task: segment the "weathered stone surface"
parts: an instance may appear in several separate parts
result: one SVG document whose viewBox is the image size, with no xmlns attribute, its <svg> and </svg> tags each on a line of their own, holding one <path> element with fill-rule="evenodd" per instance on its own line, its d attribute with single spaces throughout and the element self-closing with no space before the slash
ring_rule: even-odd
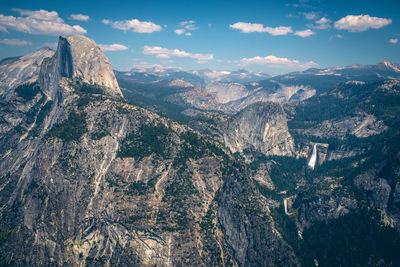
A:
<svg viewBox="0 0 400 267">
<path fill-rule="evenodd" d="M 94 85 L 101 85 L 108 94 L 116 96 L 122 96 L 121 92 L 110 63 L 101 50 L 92 39 L 82 36 L 60 36 L 57 50 L 53 57 L 48 59 L 43 62 L 40 72 L 39 83 L 43 91 L 53 100 L 58 92 L 59 83 L 62 78 L 68 78 Z"/>
<path fill-rule="evenodd" d="M 315 95 L 316 90 L 308 86 L 299 85 L 289 86 L 275 82 L 267 83 L 264 87 L 256 83 L 243 84 L 237 83 L 231 83 L 215 82 L 208 85 L 204 88 L 199 87 L 195 87 L 178 94 L 186 103 L 193 105 L 196 108 L 207 111 L 219 111 L 228 114 L 234 114 L 257 102 L 265 102 L 284 103 L 303 100 Z"/>
<path fill-rule="evenodd" d="M 391 191 L 391 187 L 390 187 L 385 179 L 379 178 L 377 173 L 375 171 L 371 170 L 356 177 L 355 182 L 354 180 L 355 185 L 364 190 L 368 192 L 369 200 L 373 207 L 376 207 L 384 210 L 388 207 L 388 203 Z"/>
<path fill-rule="evenodd" d="M 247 149 L 259 151 L 266 155 L 271 155 L 290 156 L 294 154 L 294 142 L 288 130 L 286 114 L 280 104 L 274 103 L 256 103 L 236 115 L 229 121 L 223 130 L 223 139 L 226 145 L 234 152 L 238 151 L 241 152 Z"/>
<path fill-rule="evenodd" d="M 14 91 L 10 90 L 18 86 L 25 83 L 33 82 L 37 80 L 41 65 L 43 60 L 54 55 L 54 51 L 49 48 L 41 48 L 26 55 L 19 57 L 2 60 L 0 63 L 0 97 L 5 97 Z"/>
<path fill-rule="evenodd" d="M 15 95 L 7 102 L 1 102 L 0 113 L 6 115 L 0 125 L 0 182 L 1 228 L 12 231 L 11 237 L 0 247 L 0 253 L 17 265 L 36 266 L 58 265 L 79 266 L 117 265 L 124 266 L 186 266 L 241 265 L 246 266 L 277 265 L 281 262 L 298 265 L 295 255 L 274 226 L 267 206 L 254 189 L 247 170 L 239 164 L 233 165 L 233 157 L 216 141 L 201 135 L 185 126 L 141 108 L 128 104 L 118 97 L 115 90 L 92 93 L 81 90 L 76 80 L 104 86 L 105 82 L 84 67 L 76 57 L 75 38 L 90 46 L 94 43 L 76 37 L 62 38 L 56 55 L 43 63 L 40 79 L 42 89 L 29 101 Z"/>
<path fill-rule="evenodd" d="M 318 137 L 322 137 L 329 138 L 334 137 L 342 139 L 345 139 L 347 134 L 351 134 L 359 138 L 364 138 L 373 135 L 379 134 L 388 129 L 388 127 L 384 125 L 382 121 L 378 121 L 374 115 L 366 114 L 358 114 L 357 116 L 346 118 L 338 121 L 336 120 L 328 120 L 324 121 L 315 127 L 304 130 L 302 134 L 314 136 Z"/>
</svg>

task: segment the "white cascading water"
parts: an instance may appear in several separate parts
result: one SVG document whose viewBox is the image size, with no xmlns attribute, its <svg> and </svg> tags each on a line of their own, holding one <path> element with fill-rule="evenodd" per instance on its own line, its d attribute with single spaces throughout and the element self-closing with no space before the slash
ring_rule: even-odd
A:
<svg viewBox="0 0 400 267">
<path fill-rule="evenodd" d="M 315 167 L 316 162 L 317 158 L 317 146 L 315 143 L 313 147 L 312 155 L 308 163 L 308 166 L 312 169 L 316 168 Z"/>
</svg>

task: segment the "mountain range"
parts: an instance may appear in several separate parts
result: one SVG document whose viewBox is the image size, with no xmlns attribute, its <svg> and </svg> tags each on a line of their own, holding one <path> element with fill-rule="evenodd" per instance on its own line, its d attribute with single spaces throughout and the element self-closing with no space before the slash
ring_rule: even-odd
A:
<svg viewBox="0 0 400 267">
<path fill-rule="evenodd" d="M 176 69 L 135 69 L 128 72 L 115 71 L 108 60 L 93 40 L 82 36 L 60 36 L 57 51 L 43 48 L 21 57 L 9 58 L 0 61 L 0 265 L 33 266 L 380 266 L 399 266 L 400 232 L 400 66 L 386 60 L 371 66 L 357 65 L 324 69 L 315 69 L 275 76 L 239 70 L 235 72 L 207 70 L 187 72 Z"/>
</svg>

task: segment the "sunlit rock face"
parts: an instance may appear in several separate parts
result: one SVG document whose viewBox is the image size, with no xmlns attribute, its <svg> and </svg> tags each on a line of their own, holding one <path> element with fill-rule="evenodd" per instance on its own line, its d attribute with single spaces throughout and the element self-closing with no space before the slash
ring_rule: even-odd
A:
<svg viewBox="0 0 400 267">
<path fill-rule="evenodd" d="M 230 148 L 232 152 L 241 152 L 245 150 L 252 150 L 259 151 L 266 155 L 292 156 L 294 152 L 294 142 L 288 130 L 286 114 L 280 104 L 274 103 L 257 103 L 248 107 L 241 112 L 234 116 L 232 120 L 228 121 L 226 127 L 223 131 L 223 138 L 226 145 Z"/>
<path fill-rule="evenodd" d="M 5 59 L 0 62 L 0 97 L 3 97 L 13 92 L 14 91 L 11 90 L 24 83 L 31 82 L 37 80 L 42 62 L 46 58 L 50 57 L 54 55 L 54 51 L 49 48 L 44 47 L 26 55 L 19 57 Z"/>
<path fill-rule="evenodd" d="M 68 78 L 73 80 L 87 83 L 93 85 L 95 84 L 103 87 L 108 94 L 117 96 L 122 96 L 121 92 L 110 63 L 101 50 L 92 39 L 82 36 L 60 36 L 57 50 L 54 56 L 44 61 L 41 68 L 39 79 L 39 83 L 42 89 L 49 97 L 53 99 L 57 92 L 61 78 Z"/>
</svg>

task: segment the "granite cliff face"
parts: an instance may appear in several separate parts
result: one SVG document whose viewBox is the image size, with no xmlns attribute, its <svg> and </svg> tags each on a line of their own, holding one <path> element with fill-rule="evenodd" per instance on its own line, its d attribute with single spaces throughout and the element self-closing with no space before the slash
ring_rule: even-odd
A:
<svg viewBox="0 0 400 267">
<path fill-rule="evenodd" d="M 19 87 L 11 93 L 9 100 L 1 102 L 0 109 L 3 118 L 0 123 L 1 231 L 5 241 L 0 244 L 0 251 L 4 261 L 18 265 L 33 266 L 49 266 L 56 265 L 89 266 L 110 265 L 131 266 L 234 265 L 238 266 L 277 265 L 282 262 L 295 266 L 299 264 L 293 250 L 282 237 L 274 225 L 269 205 L 265 204 L 264 198 L 258 194 L 252 181 L 247 179 L 248 168 L 237 160 L 219 143 L 184 126 L 139 107 L 127 104 L 121 96 L 112 72 L 106 73 L 108 62 L 92 41 L 83 36 L 61 37 L 57 51 L 52 58 L 44 60 L 38 80 Z"/>
<path fill-rule="evenodd" d="M 53 57 L 45 60 L 41 67 L 39 80 L 39 84 L 44 92 L 49 98 L 54 99 L 57 92 L 59 84 L 62 78 L 67 78 L 89 84 L 103 87 L 108 94 L 116 96 L 122 96 L 110 63 L 93 40 L 83 36 L 60 36 L 57 50 Z"/>
<path fill-rule="evenodd" d="M 53 56 L 54 51 L 49 48 L 41 48 L 31 53 L 21 57 L 11 58 L 5 59 L 0 62 L 0 97 L 7 97 L 11 93 L 13 89 L 22 84 L 35 81 L 39 78 L 38 77 L 41 65 L 44 59 Z"/>
<path fill-rule="evenodd" d="M 226 128 L 223 131 L 223 140 L 232 152 L 242 152 L 246 150 L 258 151 L 266 155 L 290 156 L 294 155 L 294 142 L 287 128 L 287 118 L 282 105 L 274 103 L 260 103 L 248 107 L 244 110 L 233 117 L 231 121 L 228 121 Z"/>
</svg>

